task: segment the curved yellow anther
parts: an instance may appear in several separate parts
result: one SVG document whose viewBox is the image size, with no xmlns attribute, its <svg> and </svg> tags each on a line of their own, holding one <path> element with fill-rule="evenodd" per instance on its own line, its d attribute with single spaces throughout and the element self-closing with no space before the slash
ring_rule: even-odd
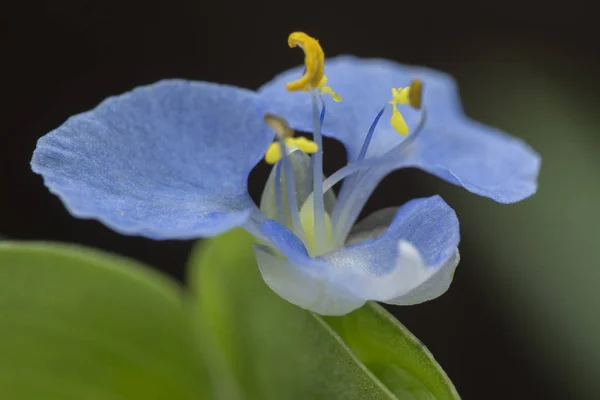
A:
<svg viewBox="0 0 600 400">
<path fill-rule="evenodd" d="M 293 137 L 294 131 L 283 118 L 272 114 L 266 114 L 264 117 L 265 122 L 273 129 L 278 137 L 284 140 L 287 147 L 294 147 L 307 154 L 311 154 L 318 151 L 318 147 L 316 143 L 304 137 Z M 282 157 L 281 146 L 278 140 L 270 144 L 265 154 L 265 161 L 269 164 L 276 164 Z"/>
<path fill-rule="evenodd" d="M 317 89 L 322 79 L 324 72 L 324 53 L 320 45 L 317 40 L 302 32 L 292 32 L 288 38 L 288 45 L 292 48 L 298 46 L 305 52 L 305 71 L 302 77 L 295 81 L 290 82 L 286 84 L 286 88 L 290 91 L 309 90 Z"/>
</svg>

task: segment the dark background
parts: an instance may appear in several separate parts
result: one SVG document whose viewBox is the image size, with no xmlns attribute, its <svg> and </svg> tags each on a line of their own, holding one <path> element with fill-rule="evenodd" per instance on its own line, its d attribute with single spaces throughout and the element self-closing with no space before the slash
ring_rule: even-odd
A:
<svg viewBox="0 0 600 400">
<path fill-rule="evenodd" d="M 449 72 L 458 79 L 467 114 L 486 123 L 496 125 L 530 142 L 544 156 L 540 194 L 520 204 L 505 206 L 469 194 L 416 170 L 399 171 L 387 177 L 368 204 L 367 211 L 401 203 L 413 197 L 440 193 L 456 209 L 462 224 L 461 262 L 449 293 L 434 301 L 409 308 L 391 308 L 395 315 L 429 347 L 465 399 L 550 399 L 599 398 L 595 372 L 598 359 L 594 305 L 600 304 L 597 293 L 599 260 L 592 248 L 597 245 L 595 199 L 598 192 L 597 122 L 599 57 L 595 16 L 582 2 L 572 1 L 559 6 L 512 1 L 481 5 L 475 2 L 374 2 L 341 3 L 264 1 L 259 3 L 176 1 L 126 3 L 114 0 L 95 2 L 69 0 L 4 5 L 0 17 L 0 60 L 2 109 L 0 113 L 0 234 L 12 239 L 40 239 L 80 243 L 134 257 L 182 280 L 191 241 L 156 242 L 141 238 L 120 236 L 96 222 L 73 219 L 28 166 L 37 139 L 73 114 L 90 109 L 106 96 L 127 91 L 135 86 L 170 77 L 215 81 L 255 89 L 275 74 L 302 61 L 299 50 L 288 50 L 285 39 L 292 30 L 303 30 L 320 40 L 328 56 L 349 53 L 429 66 Z M 326 170 L 331 173 L 344 162 L 340 144 L 326 142 Z M 269 169 L 260 166 L 251 176 L 251 192 L 257 200 Z"/>
</svg>

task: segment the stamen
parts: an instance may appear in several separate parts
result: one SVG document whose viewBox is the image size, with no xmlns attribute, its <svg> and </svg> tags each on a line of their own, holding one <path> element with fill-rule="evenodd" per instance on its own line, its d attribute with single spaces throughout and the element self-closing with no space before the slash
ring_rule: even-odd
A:
<svg viewBox="0 0 600 400">
<path fill-rule="evenodd" d="M 294 136 L 294 130 L 290 127 L 285 119 L 276 115 L 272 114 L 265 114 L 264 119 L 267 124 L 273 129 L 278 137 L 286 138 Z"/>
<path fill-rule="evenodd" d="M 385 106 L 380 111 L 371 125 L 359 154 L 355 162 L 340 170 L 326 180 L 324 186 L 324 191 L 328 190 L 339 181 L 350 175 L 358 172 L 359 173 L 343 186 L 340 196 L 333 213 L 336 236 L 341 237 L 340 232 L 346 232 L 349 228 L 350 215 L 355 215 L 354 202 L 362 206 L 360 196 L 351 197 L 363 179 L 368 179 L 367 173 L 362 170 L 370 168 L 368 163 L 362 164 L 377 125 L 384 111 Z M 410 86 L 405 88 L 392 88 L 392 100 L 388 103 L 392 104 L 392 117 L 390 121 L 395 130 L 402 135 L 408 134 L 408 126 L 397 108 L 397 104 L 408 104 L 415 108 L 421 108 L 422 90 L 422 81 L 418 79 L 413 79 Z M 375 160 L 373 166 L 384 164 L 386 156 L 392 152 L 397 154 L 401 152 L 413 142 L 422 129 L 426 119 L 426 111 L 424 108 L 421 118 L 414 132 L 400 144 Z"/>
<path fill-rule="evenodd" d="M 304 137 L 299 137 L 295 138 L 286 138 L 286 144 L 290 147 L 295 147 L 307 154 L 312 154 L 318 152 L 319 148 L 319 145 L 312 141 Z"/>
<path fill-rule="evenodd" d="M 275 173 L 275 190 L 277 210 L 278 218 L 279 222 L 285 224 L 285 217 L 283 209 L 283 204 L 281 188 L 281 163 L 277 163 L 275 167 L 276 168 Z"/>
<path fill-rule="evenodd" d="M 372 137 L 380 119 L 384 111 L 386 106 L 384 105 L 373 121 L 366 136 L 358 156 L 354 162 L 358 162 L 364 159 L 371 141 Z M 361 175 L 353 177 L 352 181 L 345 184 L 342 188 L 340 194 L 341 199 L 347 198 L 345 193 L 352 193 L 356 186 L 358 180 L 360 179 Z M 341 208 L 334 209 L 333 218 L 337 227 L 337 221 L 339 221 L 338 215 L 337 215 L 340 209 Z"/>
<path fill-rule="evenodd" d="M 312 101 L 313 129 L 314 143 L 304 139 L 291 139 L 291 135 L 286 135 L 287 130 L 282 128 L 281 123 L 275 123 L 273 127 L 276 131 L 281 130 L 283 134 L 279 135 L 280 149 L 279 153 L 269 148 L 265 156 L 266 162 L 275 162 L 283 156 L 284 166 L 284 174 L 288 174 L 286 164 L 285 144 L 292 145 L 292 140 L 297 140 L 296 146 L 305 153 L 314 154 L 312 158 L 313 179 L 313 188 L 314 240 L 317 253 L 321 251 L 326 242 L 326 228 L 324 202 L 322 189 L 323 179 L 323 154 L 321 129 L 325 114 L 325 105 L 320 97 L 323 108 L 319 114 L 317 96 L 323 93 L 331 95 L 334 101 L 339 102 L 342 98 L 327 85 L 327 78 L 324 74 L 324 64 L 325 58 L 323 50 L 317 40 L 302 32 L 294 32 L 288 36 L 288 45 L 292 48 L 298 46 L 305 52 L 305 67 L 303 75 L 295 81 L 289 82 L 285 85 L 288 91 L 310 91 Z M 296 226 L 294 222 L 294 231 L 296 231 Z"/>
<path fill-rule="evenodd" d="M 326 93 L 330 95 L 335 102 L 341 102 L 342 99 L 340 95 L 335 92 L 331 87 L 326 85 L 327 81 L 328 83 L 328 79 L 324 74 L 317 88 L 320 95 L 321 94 Z"/>
<path fill-rule="evenodd" d="M 305 66 L 303 74 L 300 78 L 295 81 L 289 82 L 285 85 L 288 91 L 309 91 L 318 90 L 319 94 L 328 93 L 336 103 L 341 101 L 341 96 L 336 93 L 331 87 L 326 85 L 328 80 L 324 73 L 324 64 L 325 56 L 322 48 L 317 40 L 302 32 L 294 32 L 288 36 L 288 44 L 291 48 L 298 46 L 303 49 L 305 56 Z"/>
<path fill-rule="evenodd" d="M 384 106 L 377 115 L 370 127 L 369 130 L 359 154 L 357 161 L 359 161 L 363 159 L 366 154 L 374 132 L 377 125 L 382 115 L 385 110 L 385 106 Z"/>
<path fill-rule="evenodd" d="M 390 123 L 397 133 L 403 136 L 407 135 L 409 130 L 407 124 L 402 115 L 397 108 L 396 101 L 392 103 L 392 116 L 390 120 Z"/>
<path fill-rule="evenodd" d="M 287 153 L 285 142 L 280 137 L 279 143 L 283 157 L 282 159 L 286 185 L 288 201 L 290 208 L 290 214 L 292 222 L 292 231 L 306 244 L 306 239 L 300 218 L 298 204 L 296 196 L 295 181 L 291 162 Z"/>
<path fill-rule="evenodd" d="M 286 187 L 290 214 L 292 222 L 292 229 L 297 236 L 306 244 L 306 239 L 299 215 L 299 210 L 296 196 L 295 181 L 292 166 L 286 147 L 286 139 L 290 138 L 290 132 L 294 133 L 283 118 L 267 113 L 264 117 L 265 122 L 274 129 L 278 140 L 279 148 L 279 154 L 282 155 L 282 160 Z M 281 181 L 276 178 L 276 186 Z M 282 208 L 279 204 L 280 199 L 277 199 L 278 203 L 278 208 Z M 282 218 L 281 222 L 286 222 Z M 277 193 L 281 191 L 276 189 Z M 274 146 L 272 144 L 269 149 Z"/>
<path fill-rule="evenodd" d="M 422 104 L 422 99 L 423 85 L 421 79 L 413 79 L 410 86 L 409 101 L 410 106 L 416 109 L 420 109 Z"/>
<path fill-rule="evenodd" d="M 375 118 L 370 127 L 362 146 L 359 154 L 357 158 L 352 164 L 360 163 L 364 158 L 366 154 L 371 141 L 372 137 L 380 119 L 384 111 L 386 106 L 384 105 Z M 362 170 L 357 176 L 353 177 L 353 180 L 348 182 L 343 186 L 340 194 L 342 199 L 347 198 L 345 195 L 347 193 L 352 193 L 355 189 L 362 175 Z M 340 209 L 336 209 L 333 214 L 337 229 L 337 227 L 339 220 L 337 213 L 338 213 Z M 323 191 L 326 193 L 326 190 Z M 330 180 L 328 179 L 326 182 Z"/>
<path fill-rule="evenodd" d="M 265 154 L 265 161 L 267 164 L 272 165 L 278 162 L 282 157 L 281 149 L 278 143 L 279 142 L 273 142 L 268 148 Z"/>
<path fill-rule="evenodd" d="M 319 252 L 325 243 L 326 234 L 324 216 L 324 204 L 322 188 L 323 180 L 323 157 L 322 142 L 321 127 L 325 114 L 325 107 L 324 102 L 322 112 L 319 113 L 316 93 L 311 91 L 313 120 L 313 134 L 315 142 L 319 150 L 315 152 L 312 158 L 313 168 L 313 187 L 314 215 L 315 241 L 316 251 Z"/>
<path fill-rule="evenodd" d="M 398 133 L 404 136 L 408 134 L 408 126 L 402 115 L 397 108 L 397 104 L 405 105 L 407 104 L 416 109 L 421 108 L 422 92 L 422 81 L 418 79 L 413 79 L 409 87 L 403 88 L 392 88 L 392 100 L 388 103 L 392 105 L 392 116 L 389 122 Z"/>
<path fill-rule="evenodd" d="M 351 194 L 356 187 L 360 187 L 360 181 L 363 179 L 369 179 L 369 175 L 365 170 L 377 167 L 385 167 L 389 164 L 393 164 L 398 163 L 398 158 L 417 138 L 423 130 L 427 120 L 427 111 L 424 106 L 418 124 L 410 135 L 400 143 L 379 157 L 365 159 L 349 164 L 336 172 L 325 180 L 323 186 L 323 192 L 329 190 L 340 181 L 355 173 L 362 172 L 354 181 L 352 188 L 348 193 Z M 359 202 L 353 201 L 352 196 L 347 196 L 345 202 L 336 204 L 336 210 L 334 210 L 334 226 L 334 239 L 338 245 L 341 245 L 363 205 Z M 341 211 L 336 211 L 339 206 Z"/>
<path fill-rule="evenodd" d="M 304 137 L 293 138 L 294 132 L 283 118 L 272 114 L 266 114 L 264 118 L 266 123 L 274 130 L 278 138 L 282 139 L 288 147 L 295 147 L 307 154 L 311 154 L 317 152 L 318 146 L 312 141 Z M 278 142 L 273 142 L 268 148 L 265 154 L 265 160 L 268 164 L 272 165 L 278 162 L 283 156 Z"/>
<path fill-rule="evenodd" d="M 320 127 L 322 128 L 324 121 L 326 110 L 325 104 L 321 97 L 321 99 L 322 107 L 319 120 L 320 122 Z"/>
<path fill-rule="evenodd" d="M 309 90 L 318 88 L 324 73 L 324 53 L 320 45 L 317 40 L 302 32 L 292 32 L 288 38 L 288 45 L 292 48 L 299 46 L 305 52 L 305 71 L 303 76 L 297 80 L 286 84 L 286 88 L 290 91 Z"/>
</svg>

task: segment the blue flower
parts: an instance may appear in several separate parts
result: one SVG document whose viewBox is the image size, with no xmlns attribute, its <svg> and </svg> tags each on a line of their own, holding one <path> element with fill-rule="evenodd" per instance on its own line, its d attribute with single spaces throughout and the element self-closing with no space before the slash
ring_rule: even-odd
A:
<svg viewBox="0 0 600 400">
<path fill-rule="evenodd" d="M 33 155 L 32 168 L 74 216 L 97 219 L 118 232 L 158 239 L 212 237 L 240 225 L 259 239 L 254 253 L 265 282 L 282 297 L 299 306 L 325 315 L 342 315 L 371 300 L 403 305 L 415 304 L 435 298 L 447 290 L 459 260 L 459 226 L 455 212 L 438 196 L 413 200 L 400 207 L 380 210 L 356 224 L 360 211 L 380 180 L 392 170 L 409 166 L 420 168 L 475 193 L 505 204 L 521 200 L 535 193 L 540 157 L 523 142 L 464 116 L 454 81 L 445 74 L 425 68 L 402 65 L 387 60 L 368 60 L 345 56 L 326 60 L 318 42 L 301 32 L 290 34 L 289 45 L 303 47 L 306 65 L 282 73 L 256 92 L 231 86 L 180 80 L 164 80 L 103 101 L 95 109 L 69 118 L 63 125 L 41 138 Z M 322 169 L 322 134 L 340 140 L 347 149 L 348 165 L 324 180 Z M 258 207 L 247 193 L 247 179 L 251 169 L 264 157 L 274 165 Z M 314 141 L 294 136 L 294 129 L 313 133 Z M 344 180 L 337 198 L 330 188 Z"/>
</svg>

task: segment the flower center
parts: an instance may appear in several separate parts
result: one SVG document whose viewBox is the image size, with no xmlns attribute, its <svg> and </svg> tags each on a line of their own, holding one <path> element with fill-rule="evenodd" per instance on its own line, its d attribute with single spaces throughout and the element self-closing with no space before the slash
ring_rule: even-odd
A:
<svg viewBox="0 0 600 400">
<path fill-rule="evenodd" d="M 352 174 L 356 174 L 347 192 L 351 194 L 360 189 L 360 183 L 365 174 L 363 170 L 371 167 L 370 163 L 381 164 L 392 160 L 387 155 L 391 153 L 392 149 L 376 160 L 364 160 L 374 132 L 387 104 L 380 111 L 375 118 L 366 136 L 357 159 L 337 172 L 324 182 L 323 177 L 323 151 L 321 130 L 325 119 L 326 107 L 322 97 L 323 92 L 331 95 L 334 101 L 339 102 L 342 98 L 327 85 L 327 78 L 324 74 L 324 53 L 318 41 L 302 32 L 293 32 L 288 39 L 289 47 L 301 47 L 305 54 L 305 70 L 300 78 L 285 85 L 289 91 L 309 91 L 312 99 L 313 133 L 314 141 L 301 137 L 295 138 L 293 130 L 283 118 L 270 114 L 265 115 L 265 122 L 275 130 L 277 140 L 269 146 L 265 155 L 265 161 L 270 164 L 274 164 L 274 185 L 276 213 L 265 212 L 270 219 L 276 215 L 278 220 L 292 230 L 304 243 L 311 256 L 321 255 L 342 244 L 351 224 L 358 204 L 351 195 L 347 195 L 340 204 L 336 204 L 332 222 L 324 199 L 334 196 L 331 190 L 334 184 Z M 392 88 L 392 100 L 388 102 L 392 107 L 391 125 L 400 134 L 404 136 L 408 134 L 409 129 L 404 119 L 398 110 L 397 105 L 409 105 L 415 108 L 421 108 L 422 84 L 420 80 L 414 79 L 407 88 Z M 298 150 L 303 153 L 312 155 L 305 166 L 298 169 L 291 160 L 290 154 Z M 414 134 L 395 147 L 407 145 L 414 140 Z M 302 183 L 311 184 L 312 188 L 300 188 Z M 425 109 L 423 118 L 415 133 L 419 131 L 425 119 Z M 303 177 L 297 183 L 298 175 Z M 304 194 L 299 196 L 301 189 Z M 308 179 L 307 174 L 313 175 Z M 265 192 L 272 192 L 266 188 Z"/>
<path fill-rule="evenodd" d="M 311 201 L 306 201 L 301 208 L 300 213 L 300 219 L 306 238 L 306 248 L 310 255 L 314 257 L 330 251 L 334 249 L 334 241 L 332 225 L 329 213 L 324 212 L 324 223 L 325 231 L 324 238 L 325 242 L 317 246 L 317 240 L 313 202 Z"/>
</svg>

